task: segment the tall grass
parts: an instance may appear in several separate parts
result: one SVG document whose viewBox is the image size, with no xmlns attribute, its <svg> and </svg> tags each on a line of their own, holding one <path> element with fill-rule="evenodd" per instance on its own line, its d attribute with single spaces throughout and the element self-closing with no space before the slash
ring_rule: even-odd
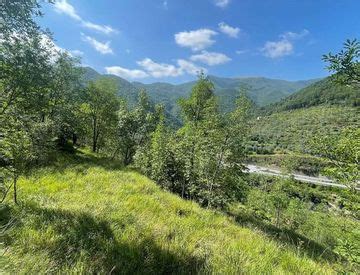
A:
<svg viewBox="0 0 360 275">
<path fill-rule="evenodd" d="M 274 273 L 278 274 L 291 273 L 301 274 L 320 273 L 335 273 L 336 267 L 319 259 L 315 260 L 297 250 L 275 242 L 258 231 L 239 226 L 235 220 L 215 211 L 202 209 L 196 203 L 185 201 L 178 197 L 162 190 L 153 182 L 136 172 L 122 168 L 119 164 L 89 155 L 78 156 L 74 158 L 65 157 L 50 167 L 39 169 L 27 178 L 20 179 L 19 184 L 20 205 L 15 207 L 10 200 L 1 206 L 0 215 L 1 226 L 9 225 L 0 241 L 0 273 L 102 273 L 125 274 L 162 274 L 167 273 L 186 274 L 201 273 L 228 274 L 251 273 Z"/>
</svg>

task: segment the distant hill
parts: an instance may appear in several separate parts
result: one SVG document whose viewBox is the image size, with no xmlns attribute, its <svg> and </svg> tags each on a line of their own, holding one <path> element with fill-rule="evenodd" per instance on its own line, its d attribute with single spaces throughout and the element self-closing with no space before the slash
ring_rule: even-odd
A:
<svg viewBox="0 0 360 275">
<path fill-rule="evenodd" d="M 275 112 L 298 109 L 301 108 L 306 108 L 314 106 L 323 105 L 351 106 L 353 107 L 360 106 L 360 87 L 340 85 L 335 83 L 330 78 L 326 78 L 311 85 L 289 96 L 284 98 L 280 101 L 265 107 L 264 109 L 269 112 Z"/>
<path fill-rule="evenodd" d="M 249 150 L 259 153 L 268 154 L 279 152 L 286 150 L 295 151 L 304 153 L 308 152 L 308 144 L 315 135 L 337 135 L 340 130 L 347 127 L 360 127 L 360 87 L 340 85 L 335 83 L 330 78 L 326 78 L 307 87 L 287 97 L 276 103 L 266 106 L 260 110 L 257 118 L 252 121 L 252 128 L 251 141 L 249 145 Z"/>
<path fill-rule="evenodd" d="M 261 77 L 231 78 L 226 78 L 213 76 L 209 76 L 209 79 L 214 83 L 215 89 L 215 93 L 219 98 L 219 103 L 222 110 L 226 112 L 232 110 L 235 104 L 235 100 L 239 94 L 240 87 L 245 87 L 248 91 L 248 96 L 259 106 L 264 106 L 268 104 L 276 102 L 289 95 L 319 80 L 316 79 L 305 81 L 297 81 L 293 82 L 289 81 L 265 78 Z M 179 98 L 188 96 L 195 81 L 177 85 L 175 85 L 164 83 L 143 84 L 138 82 L 133 83 L 136 87 L 146 89 L 151 97 L 154 99 L 164 103 L 168 110 L 176 116 L 178 113 L 178 107 L 176 103 Z"/>
<path fill-rule="evenodd" d="M 323 136 L 337 135 L 341 129 L 351 126 L 354 127 L 360 127 L 360 107 L 336 106 L 319 106 L 276 112 L 265 116 L 260 116 L 252 120 L 251 134 L 248 146 L 249 151 L 265 154 L 282 153 L 285 151 L 292 151 L 304 153 L 309 153 L 309 142 L 317 135 L 325 135 Z"/>
<path fill-rule="evenodd" d="M 318 81 L 317 79 L 302 81 L 289 81 L 265 78 L 263 77 L 248 77 L 226 78 L 213 76 L 209 76 L 210 80 L 214 83 L 215 89 L 215 93 L 219 98 L 220 108 L 225 112 L 233 109 L 236 97 L 238 96 L 240 87 L 246 87 L 248 90 L 248 96 L 259 106 L 264 106 L 278 101 Z M 96 79 L 102 76 L 113 78 L 118 82 L 119 88 L 119 95 L 125 98 L 131 104 L 136 101 L 139 89 L 145 89 L 149 95 L 150 99 L 155 103 L 163 103 L 166 111 L 175 118 L 179 119 L 179 109 L 177 102 L 179 98 L 188 96 L 190 93 L 195 81 L 175 85 L 173 84 L 159 82 L 150 84 L 145 84 L 138 82 L 130 82 L 117 76 L 111 75 L 101 75 L 91 68 L 85 66 L 84 71 L 84 81 Z"/>
<path fill-rule="evenodd" d="M 87 81 L 95 80 L 102 77 L 106 77 L 114 80 L 117 84 L 119 88 L 118 95 L 122 97 L 127 100 L 127 102 L 131 105 L 135 103 L 137 101 L 138 91 L 137 87 L 136 87 L 126 80 L 117 76 L 113 75 L 104 75 L 100 74 L 93 69 L 89 67 L 84 67 L 83 70 L 83 78 L 84 82 L 89 82 Z"/>
</svg>

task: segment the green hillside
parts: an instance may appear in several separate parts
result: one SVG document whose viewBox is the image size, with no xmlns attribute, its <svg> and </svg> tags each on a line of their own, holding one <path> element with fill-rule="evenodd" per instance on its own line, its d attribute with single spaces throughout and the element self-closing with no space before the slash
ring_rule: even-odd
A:
<svg viewBox="0 0 360 275">
<path fill-rule="evenodd" d="M 316 106 L 312 107 L 274 113 L 268 116 L 263 116 L 253 120 L 252 124 L 251 149 L 257 150 L 261 153 L 273 153 L 274 151 L 289 150 L 293 151 L 306 152 L 308 143 L 315 135 L 333 135 L 337 133 L 343 128 L 349 126 L 360 127 L 360 109 L 355 107 L 345 107 L 335 106 L 329 107 Z"/>
<path fill-rule="evenodd" d="M 55 165 L 35 171 L 31 177 L 19 179 L 20 208 L 10 202 L 1 207 L 0 218 L 1 226 L 10 222 L 11 228 L 1 238 L 0 273 L 77 273 L 162 274 L 177 273 L 185 274 L 204 273 L 208 274 L 271 273 L 280 274 L 289 273 L 302 274 L 319 273 L 328 274 L 335 273 L 336 267 L 319 260 L 315 261 L 298 250 L 276 242 L 258 231 L 239 226 L 234 220 L 214 211 L 200 208 L 196 203 L 183 200 L 177 196 L 161 190 L 156 184 L 145 177 L 133 171 L 123 168 L 115 162 L 89 155 L 79 154 L 75 157 L 63 157 Z"/>
<path fill-rule="evenodd" d="M 329 105 L 354 106 L 360 106 L 360 91 L 358 86 L 345 85 L 341 85 L 337 84 L 329 78 L 326 78 L 307 87 L 289 96 L 274 104 L 265 107 L 265 110 L 272 112 L 289 110 L 303 108 L 320 105 Z"/>
<path fill-rule="evenodd" d="M 264 154 L 270 154 L 276 152 L 293 151 L 305 153 L 309 151 L 309 142 L 317 135 L 323 135 L 327 136 L 336 135 L 342 129 L 350 126 L 355 127 L 360 127 L 360 110 L 359 106 L 360 98 L 360 92 L 359 87 L 347 85 L 341 85 L 337 84 L 328 77 L 311 85 L 287 97 L 276 103 L 264 107 L 259 110 L 258 115 L 252 122 L 252 129 L 251 140 L 249 144 L 249 150 Z"/>
<path fill-rule="evenodd" d="M 244 87 L 248 90 L 247 95 L 259 106 L 264 106 L 278 101 L 285 97 L 290 95 L 311 84 L 319 80 L 318 79 L 303 81 L 289 81 L 274 79 L 270 79 L 262 77 L 252 77 L 230 78 L 222 78 L 213 76 L 209 76 L 210 80 L 214 82 L 216 90 L 217 90 L 216 94 L 221 98 L 223 97 L 228 98 L 228 102 L 233 102 L 238 95 L 240 87 Z"/>
<path fill-rule="evenodd" d="M 138 89 L 131 84 L 131 83 L 126 80 L 116 76 L 112 75 L 102 75 L 97 72 L 93 69 L 89 67 L 84 67 L 83 70 L 83 81 L 86 82 L 99 79 L 99 78 L 103 77 L 108 78 L 114 80 L 118 87 L 118 95 L 122 97 L 127 100 L 127 101 L 130 105 L 134 105 L 136 103 L 138 95 Z"/>
</svg>

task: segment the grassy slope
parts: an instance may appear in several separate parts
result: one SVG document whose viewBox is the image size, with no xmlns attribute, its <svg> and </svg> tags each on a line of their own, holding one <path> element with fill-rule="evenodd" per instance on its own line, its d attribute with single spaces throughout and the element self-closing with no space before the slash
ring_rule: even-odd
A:
<svg viewBox="0 0 360 275">
<path fill-rule="evenodd" d="M 258 231 L 238 226 L 236 222 L 222 214 L 200 208 L 196 203 L 185 201 L 178 197 L 162 190 L 150 180 L 133 171 L 121 169 L 108 161 L 80 155 L 75 163 L 73 159 L 63 159 L 57 166 L 40 169 L 28 178 L 23 178 L 19 181 L 21 206 L 16 208 L 10 201 L 1 209 L 0 220 L 3 224 L 10 219 L 12 226 L 0 242 L 0 247 L 3 251 L 0 258 L 0 272 L 11 273 L 79 272 L 152 273 L 210 273 L 237 274 L 242 272 L 253 273 L 332 273 L 334 268 L 330 264 L 314 260 L 284 245 L 274 242 Z"/>
</svg>

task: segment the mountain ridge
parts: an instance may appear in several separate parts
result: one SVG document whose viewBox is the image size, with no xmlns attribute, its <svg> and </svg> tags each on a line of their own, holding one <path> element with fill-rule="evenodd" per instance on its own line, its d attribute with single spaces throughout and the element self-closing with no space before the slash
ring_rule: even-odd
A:
<svg viewBox="0 0 360 275">
<path fill-rule="evenodd" d="M 235 106 L 235 102 L 240 92 L 241 87 L 247 88 L 247 95 L 260 107 L 277 102 L 286 97 L 318 81 L 319 79 L 292 81 L 262 77 L 239 77 L 233 78 L 208 75 L 209 79 L 214 83 L 215 89 L 215 95 L 218 96 L 220 109 L 224 112 L 231 111 Z M 101 74 L 89 67 L 83 67 L 84 71 L 84 81 L 94 80 L 101 77 L 113 78 L 117 81 L 119 88 L 119 95 L 125 98 L 131 106 L 136 102 L 138 93 L 141 89 L 145 89 L 153 103 L 162 103 L 168 113 L 175 117 L 180 118 L 180 111 L 177 102 L 181 97 L 187 97 L 190 93 L 192 88 L 196 81 L 191 81 L 178 84 L 174 84 L 165 82 L 156 82 L 147 84 L 136 81 L 131 82 L 118 76 L 109 74 Z"/>
</svg>

